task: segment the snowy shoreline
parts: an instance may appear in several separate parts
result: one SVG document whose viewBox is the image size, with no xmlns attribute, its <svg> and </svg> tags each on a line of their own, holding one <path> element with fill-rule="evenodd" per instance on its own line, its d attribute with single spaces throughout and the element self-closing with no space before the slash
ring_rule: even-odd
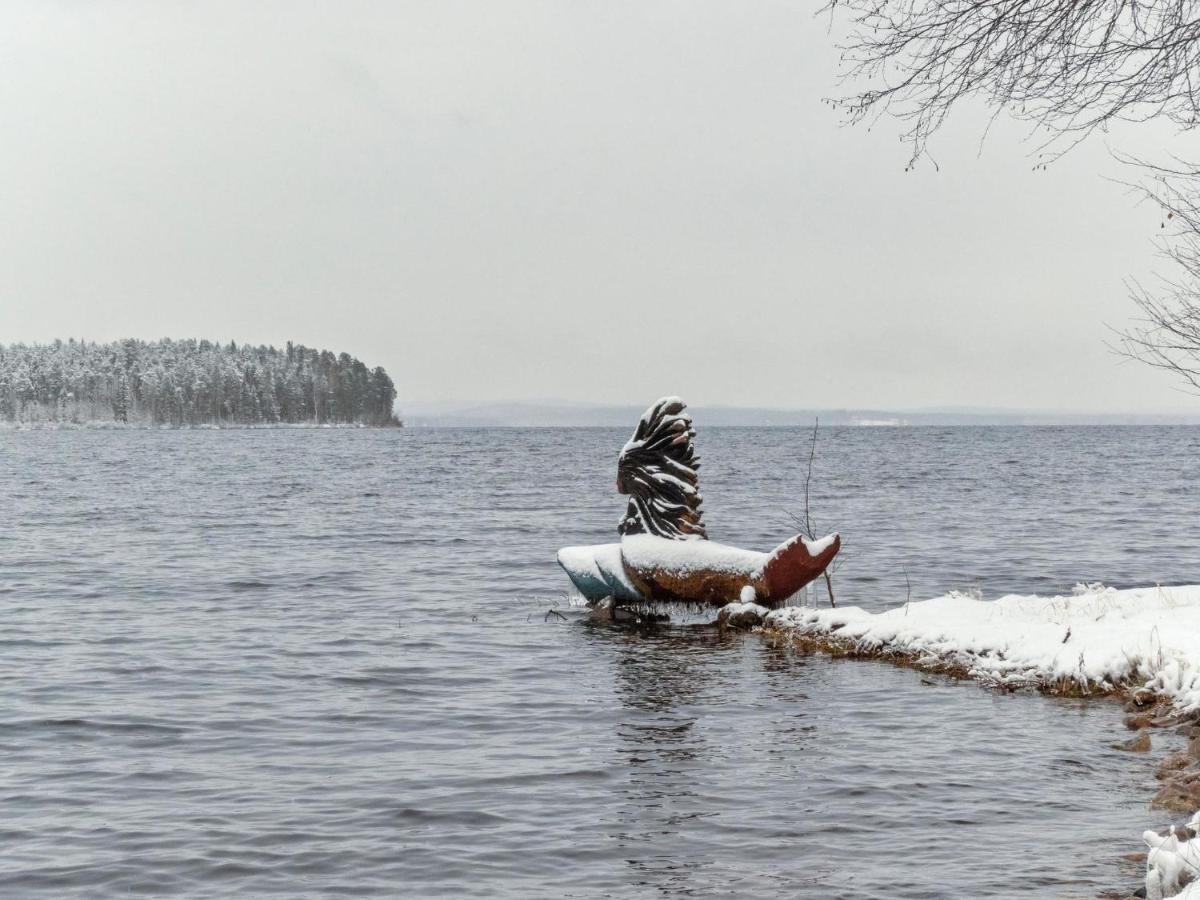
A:
<svg viewBox="0 0 1200 900">
<path fill-rule="evenodd" d="M 876 614 L 854 607 L 823 609 L 787 607 L 770 612 L 763 626 L 826 645 L 831 652 L 873 656 L 901 656 L 917 668 L 956 672 L 1001 688 L 1030 687 L 1049 692 L 1076 695 L 1113 694 L 1145 689 L 1170 702 L 1180 712 L 1200 711 L 1200 585 L 1115 590 L 1100 585 L 1078 586 L 1071 596 L 1050 597 L 1010 595 L 989 602 L 961 592 L 906 604 Z"/>
<path fill-rule="evenodd" d="M 814 650 L 840 656 L 880 659 L 915 668 L 969 678 L 1005 690 L 1028 689 L 1065 696 L 1111 696 L 1129 700 L 1131 729 L 1181 725 L 1194 733 L 1188 751 L 1168 757 L 1159 772 L 1165 783 L 1154 803 L 1167 809 L 1195 811 L 1200 802 L 1200 733 L 1192 723 L 1200 721 L 1200 585 L 1117 590 L 1096 584 L 1077 586 L 1072 595 L 1052 597 L 1010 595 L 991 601 L 958 592 L 873 613 L 854 607 L 830 609 L 786 607 L 767 614 L 762 628 Z M 1163 832 L 1147 831 L 1142 836 L 1148 848 L 1146 896 L 1152 900 L 1175 897 L 1200 900 L 1200 882 L 1188 883 L 1200 874 L 1199 811 L 1185 824 Z"/>
</svg>

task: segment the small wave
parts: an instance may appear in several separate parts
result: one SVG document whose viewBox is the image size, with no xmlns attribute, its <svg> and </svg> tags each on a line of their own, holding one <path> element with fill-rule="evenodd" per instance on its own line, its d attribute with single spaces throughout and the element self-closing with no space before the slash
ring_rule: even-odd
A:
<svg viewBox="0 0 1200 900">
<path fill-rule="evenodd" d="M 426 824 L 457 824 L 475 827 L 498 827 L 509 822 L 508 817 L 475 809 L 440 811 L 427 810 L 412 808 L 403 808 L 389 812 L 390 817 L 402 822 L 410 822 Z"/>
<path fill-rule="evenodd" d="M 63 718 L 35 718 L 12 720 L 0 722 L 0 731 L 33 731 L 45 729 L 88 731 L 115 734 L 119 733 L 165 735 L 178 735 L 186 733 L 189 729 L 182 726 L 149 722 L 113 721 L 102 721 L 71 717 Z"/>
<path fill-rule="evenodd" d="M 233 580 L 225 583 L 226 587 L 239 592 L 270 589 L 271 583 L 259 580 Z"/>
</svg>

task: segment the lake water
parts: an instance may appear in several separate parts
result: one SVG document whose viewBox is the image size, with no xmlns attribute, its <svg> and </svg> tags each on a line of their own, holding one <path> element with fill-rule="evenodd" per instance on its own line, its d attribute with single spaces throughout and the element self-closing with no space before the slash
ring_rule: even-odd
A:
<svg viewBox="0 0 1200 900">
<path fill-rule="evenodd" d="M 615 458 L 627 430 L 0 432 L 0 896 L 477 897 L 1087 897 L 1136 882 L 1141 866 L 1120 861 L 1164 815 L 1148 811 L 1156 758 L 1110 750 L 1124 736 L 1118 704 L 1003 695 L 872 662 L 835 661 L 699 625 L 647 629 L 594 625 L 567 603 L 568 581 L 553 560 L 560 545 L 613 540 L 623 503 L 614 493 Z M 956 588 L 1002 592 L 1067 592 L 1075 582 L 1101 580 L 1116 586 L 1200 580 L 1195 531 L 1200 428 L 884 429 L 823 429 L 814 473 L 813 518 L 845 535 L 844 563 L 836 578 L 840 602 L 880 608 L 914 599 Z M 701 483 L 712 538 L 764 550 L 793 533 L 787 512 L 800 512 L 809 436 L 804 430 L 704 429 L 700 422 Z"/>
</svg>

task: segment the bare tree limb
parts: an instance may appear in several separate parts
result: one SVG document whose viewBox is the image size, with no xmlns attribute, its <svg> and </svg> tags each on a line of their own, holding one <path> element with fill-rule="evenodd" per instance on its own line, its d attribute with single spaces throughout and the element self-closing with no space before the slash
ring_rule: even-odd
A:
<svg viewBox="0 0 1200 900">
<path fill-rule="evenodd" d="M 850 94 L 832 101 L 854 123 L 892 116 L 906 124 L 902 137 L 910 146 L 909 169 L 928 154 L 927 143 L 960 101 L 975 98 L 992 107 L 992 122 L 1003 111 L 1028 122 L 1045 138 L 1034 153 L 1040 168 L 1113 122 L 1164 119 L 1186 133 L 1200 127 L 1200 0 L 828 0 L 821 13 L 839 14 L 850 28 L 842 47 L 843 79 L 856 83 Z M 1175 158 L 1165 165 L 1117 155 L 1146 175 L 1136 190 L 1160 207 L 1164 216 L 1160 249 L 1177 273 L 1149 289 L 1135 282 L 1127 287 L 1140 316 L 1134 327 L 1116 333 L 1116 352 L 1176 376 L 1189 392 L 1200 393 L 1200 167 Z"/>
<path fill-rule="evenodd" d="M 1163 237 L 1159 243 L 1160 254 L 1171 263 L 1176 273 L 1175 278 L 1159 277 L 1157 289 L 1152 290 L 1135 281 L 1128 282 L 1129 294 L 1140 314 L 1133 327 L 1116 333 L 1117 343 L 1113 348 L 1118 354 L 1175 375 L 1189 392 L 1200 393 L 1200 170 L 1177 159 L 1167 166 L 1129 157 L 1121 157 L 1124 161 L 1137 166 L 1149 175 L 1148 180 L 1133 187 L 1144 199 L 1157 205 L 1163 216 Z"/>
<path fill-rule="evenodd" d="M 821 12 L 846 18 L 850 34 L 841 45 L 844 80 L 867 84 L 831 102 L 856 123 L 887 114 L 907 123 L 903 137 L 911 146 L 910 167 L 927 153 L 927 141 L 961 100 L 973 97 L 1030 123 L 1048 136 L 1038 150 L 1039 167 L 1061 155 L 1090 134 L 1117 120 L 1143 121 L 1163 117 L 1186 131 L 1200 124 L 1200 0 L 830 0 Z"/>
</svg>

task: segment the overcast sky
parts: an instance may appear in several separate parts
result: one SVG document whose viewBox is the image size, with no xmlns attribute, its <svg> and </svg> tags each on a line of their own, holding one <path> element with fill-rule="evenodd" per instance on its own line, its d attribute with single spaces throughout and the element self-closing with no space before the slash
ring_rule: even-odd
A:
<svg viewBox="0 0 1200 900">
<path fill-rule="evenodd" d="M 1159 214 L 1101 176 L 1121 175 L 1101 140 L 1086 144 L 1046 172 L 1033 171 L 1021 128 L 1000 125 L 978 153 L 982 119 L 967 112 L 932 144 L 940 165 L 909 173 L 895 124 L 846 129 L 821 99 L 837 92 L 837 53 L 813 2 L 429 0 L 425 2 L 36 2 L 5 2 L 0 13 L 0 340 L 192 336 L 278 344 L 290 339 L 355 354 L 392 372 L 404 403 L 540 399 L 644 403 L 677 392 L 694 404 L 824 407 L 1006 406 L 1107 411 L 1200 409 L 1166 377 L 1121 362 L 1105 347 L 1108 331 L 1131 317 L 1123 280 L 1155 271 Z"/>
</svg>

